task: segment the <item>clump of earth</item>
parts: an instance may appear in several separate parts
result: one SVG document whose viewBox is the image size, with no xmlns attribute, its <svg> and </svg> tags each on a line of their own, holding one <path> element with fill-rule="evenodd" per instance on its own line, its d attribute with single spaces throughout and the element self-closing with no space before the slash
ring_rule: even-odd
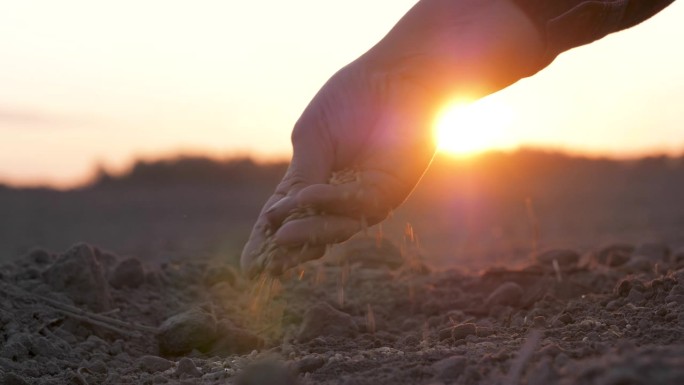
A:
<svg viewBox="0 0 684 385">
<path fill-rule="evenodd" d="M 552 249 L 532 256 L 525 268 L 491 268 L 479 274 L 467 274 L 457 269 L 431 269 L 419 255 L 385 240 L 360 238 L 340 247 L 335 257 L 309 263 L 277 279 L 265 275 L 250 282 L 229 264 L 214 260 L 180 259 L 157 266 L 146 266 L 144 258 L 122 257 L 83 243 L 57 254 L 40 248 L 0 268 L 0 384 L 429 384 L 684 384 L 684 251 L 672 250 L 665 244 L 612 244 L 585 252 Z"/>
</svg>

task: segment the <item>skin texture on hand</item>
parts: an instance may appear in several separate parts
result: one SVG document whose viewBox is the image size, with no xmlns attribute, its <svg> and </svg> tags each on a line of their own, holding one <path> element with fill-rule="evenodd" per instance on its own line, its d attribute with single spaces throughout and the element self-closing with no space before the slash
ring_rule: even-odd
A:
<svg viewBox="0 0 684 385">
<path fill-rule="evenodd" d="M 543 68 L 544 41 L 526 15 L 508 0 L 422 0 L 414 6 L 380 42 L 365 54 L 336 73 L 315 96 L 296 123 L 292 133 L 293 157 L 289 169 L 260 214 L 241 256 L 242 267 L 251 277 L 261 272 L 253 265 L 269 233 L 279 248 L 271 269 L 277 272 L 323 255 L 328 244 L 342 242 L 361 230 L 364 225 L 373 225 L 383 220 L 408 197 L 430 163 L 435 150 L 432 128 L 436 113 L 450 97 L 477 98 L 499 90 Z M 356 181 L 339 185 L 327 184 L 333 172 L 353 168 L 358 174 Z M 293 210 L 304 205 L 324 214 L 283 222 Z"/>
</svg>

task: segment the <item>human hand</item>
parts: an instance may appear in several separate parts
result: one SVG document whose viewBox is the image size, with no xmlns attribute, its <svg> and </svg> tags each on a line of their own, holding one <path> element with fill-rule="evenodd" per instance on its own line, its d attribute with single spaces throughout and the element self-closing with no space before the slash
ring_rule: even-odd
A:
<svg viewBox="0 0 684 385">
<path fill-rule="evenodd" d="M 242 254 L 241 265 L 252 277 L 265 268 L 275 274 L 305 261 L 321 257 L 324 253 L 327 245 L 344 241 L 362 229 L 380 222 L 409 195 L 431 161 L 435 147 L 430 126 L 434 115 L 434 106 L 425 90 L 408 82 L 390 78 L 387 73 L 372 72 L 362 60 L 344 68 L 329 80 L 312 101 L 296 124 L 292 134 L 293 156 L 289 169 L 273 195 L 265 204 Z M 356 176 L 349 182 L 335 185 L 328 182 L 335 171 L 355 170 Z M 269 266 L 262 266 L 263 261 L 258 260 L 270 235 L 278 249 L 269 259 Z M 320 214 L 297 219 L 284 221 L 290 214 L 301 207 L 307 207 Z"/>
</svg>

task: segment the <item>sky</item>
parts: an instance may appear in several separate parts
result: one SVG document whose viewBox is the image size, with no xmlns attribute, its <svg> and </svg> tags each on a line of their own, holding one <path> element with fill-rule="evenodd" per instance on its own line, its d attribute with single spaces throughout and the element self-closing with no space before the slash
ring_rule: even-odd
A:
<svg viewBox="0 0 684 385">
<path fill-rule="evenodd" d="M 263 160 L 284 159 L 291 154 L 289 131 L 305 106 L 330 75 L 374 45 L 416 1 L 412 0 L 349 0 L 342 2 L 314 0 L 213 1 L 145 0 L 94 1 L 90 0 L 0 1 L 0 182 L 16 185 L 46 184 L 65 188 L 83 182 L 100 166 L 117 172 L 125 169 L 137 158 L 158 158 L 180 153 L 203 154 L 220 157 L 251 155 Z M 484 148 L 512 149 L 518 146 L 550 147 L 584 154 L 630 157 L 657 152 L 679 155 L 684 151 L 684 51 L 679 47 L 684 34 L 684 2 L 680 1 L 641 25 L 561 55 L 549 68 L 486 99 L 480 116 L 503 115 L 507 118 L 490 124 L 493 132 L 477 146 Z M 453 135 L 467 143 L 467 129 Z"/>
</svg>

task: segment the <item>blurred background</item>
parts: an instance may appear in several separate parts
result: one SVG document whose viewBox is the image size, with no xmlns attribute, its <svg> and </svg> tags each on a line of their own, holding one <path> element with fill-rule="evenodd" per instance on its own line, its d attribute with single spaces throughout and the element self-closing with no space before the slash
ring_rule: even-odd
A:
<svg viewBox="0 0 684 385">
<path fill-rule="evenodd" d="M 324 2 L 310 0 L 249 2 L 227 1 L 123 1 L 109 3 L 69 0 L 58 2 L 30 0 L 0 3 L 0 185 L 0 259 L 12 259 L 37 245 L 59 251 L 78 241 L 90 242 L 115 252 L 155 260 L 191 255 L 216 256 L 235 261 L 259 208 L 284 172 L 290 153 L 289 131 L 306 104 L 331 74 L 375 44 L 413 4 L 415 0 Z M 434 130 L 441 152 L 409 202 L 382 226 L 384 234 L 400 243 L 407 222 L 416 230 L 425 256 L 438 264 L 456 263 L 469 268 L 523 260 L 535 249 L 553 247 L 591 248 L 607 242 L 665 241 L 675 246 L 684 244 L 684 112 L 684 52 L 672 44 L 684 35 L 684 5 L 678 2 L 642 25 L 561 55 L 549 68 L 479 102 L 447 101 Z"/>
</svg>

